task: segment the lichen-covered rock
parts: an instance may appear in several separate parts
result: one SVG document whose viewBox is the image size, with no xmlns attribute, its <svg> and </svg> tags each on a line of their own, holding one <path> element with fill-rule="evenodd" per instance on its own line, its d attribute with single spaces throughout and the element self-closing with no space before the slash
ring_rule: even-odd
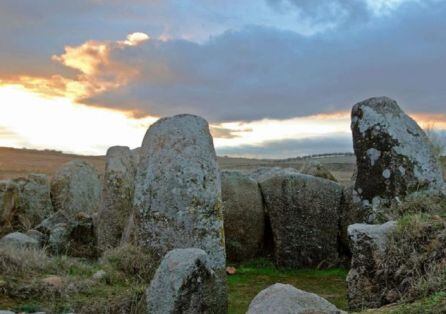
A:
<svg viewBox="0 0 446 314">
<path fill-rule="evenodd" d="M 3 233 L 13 230 L 25 231 L 35 226 L 41 221 L 53 213 L 53 208 L 51 202 L 49 181 L 47 175 L 32 174 L 27 177 L 17 178 L 18 179 L 0 181 L 0 226 Z"/>
<path fill-rule="evenodd" d="M 298 171 L 301 173 L 318 177 L 336 182 L 338 181 L 336 179 L 329 170 L 319 162 L 317 161 L 310 161 L 306 163 L 305 163 L 301 169 Z"/>
<path fill-rule="evenodd" d="M 300 173 L 296 169 L 292 168 L 270 167 L 260 167 L 255 170 L 249 173 L 249 176 L 258 182 L 263 181 L 275 176 Z"/>
<path fill-rule="evenodd" d="M 331 314 L 342 313 L 336 307 L 325 299 L 315 294 L 300 290 L 288 284 L 283 284 L 277 283 L 263 290 L 254 298 L 250 304 L 247 314 L 269 314 L 273 313 L 278 314 L 307 314 L 311 313 L 326 314 Z"/>
<path fill-rule="evenodd" d="M 106 165 L 103 186 L 102 199 L 97 221 L 98 245 L 102 251 L 119 245 L 133 208 L 134 186 L 136 171 L 136 166 L 131 152 L 128 147 L 124 147 L 116 146 L 109 149 L 106 156 Z"/>
<path fill-rule="evenodd" d="M 351 268 L 347 277 L 349 306 L 352 310 L 366 308 L 376 308 L 383 305 L 385 296 L 384 289 L 381 289 L 383 283 L 377 274 L 379 266 L 379 262 L 385 252 L 389 234 L 395 230 L 396 224 L 393 220 L 382 225 L 354 224 L 348 227 L 348 234 L 351 242 L 352 256 Z"/>
<path fill-rule="evenodd" d="M 11 246 L 19 248 L 31 248 L 36 249 L 40 247 L 40 243 L 35 239 L 22 233 L 18 232 L 14 232 L 7 235 L 0 239 L 0 245 L 3 246 Z"/>
<path fill-rule="evenodd" d="M 224 219 L 226 250 L 228 259 L 232 261 L 241 261 L 254 258 L 262 248 L 264 236 L 265 224 L 265 216 L 261 192 L 257 182 L 248 176 L 237 171 L 223 171 L 221 176 L 222 184 L 222 197 L 224 208 Z"/>
<path fill-rule="evenodd" d="M 352 127 L 354 149 L 356 156 L 358 169 L 355 190 L 361 201 L 361 205 L 370 209 L 369 222 L 374 221 L 384 208 L 389 206 L 393 200 L 397 200 L 413 192 L 422 190 L 439 191 L 443 183 L 443 179 L 441 169 L 433 152 L 431 143 L 426 135 L 413 119 L 408 116 L 401 110 L 396 101 L 385 97 L 368 99 L 355 105 L 352 110 Z"/>
<path fill-rule="evenodd" d="M 226 301 L 225 280 L 225 248 L 221 193 L 221 182 L 212 138 L 209 131 L 208 123 L 200 117 L 189 115 L 180 115 L 169 118 L 160 119 L 150 127 L 143 141 L 141 157 L 137 172 L 134 203 L 135 213 L 135 221 L 138 231 L 139 244 L 148 249 L 161 258 L 171 249 L 195 247 L 202 249 L 208 254 L 210 264 L 220 280 L 222 308 L 225 308 Z"/>
<path fill-rule="evenodd" d="M 331 266 L 337 262 L 338 254 L 338 229 L 340 205 L 342 194 L 342 187 L 335 182 L 298 173 L 291 173 L 272 177 L 264 181 L 259 181 L 265 204 L 266 210 L 269 216 L 274 241 L 275 261 L 278 266 L 289 267 L 316 266 L 324 261 L 326 266 Z"/>
<path fill-rule="evenodd" d="M 203 250 L 194 248 L 176 249 L 167 253 L 160 265 L 146 292 L 147 302 L 147 313 L 153 314 L 188 313 L 192 314 L 199 313 L 226 313 L 226 309 L 221 307 L 221 300 L 217 300 L 219 287 L 218 286 L 219 282 L 213 270 L 207 254 Z"/>
<path fill-rule="evenodd" d="M 97 212 L 99 207 L 101 194 L 101 184 L 98 173 L 94 167 L 87 163 L 82 161 L 71 161 L 60 168 L 52 179 L 51 184 L 51 195 L 53 204 L 55 211 L 63 211 L 69 217 L 73 217 L 78 213 L 82 212 L 91 215 Z"/>
<path fill-rule="evenodd" d="M 75 217 L 69 217 L 62 212 L 58 212 L 41 222 L 41 224 L 36 227 L 37 231 L 43 234 L 43 244 L 48 247 L 50 252 L 54 254 L 62 254 L 76 257 L 95 258 L 99 255 L 95 227 L 92 217 L 80 212 Z"/>
</svg>

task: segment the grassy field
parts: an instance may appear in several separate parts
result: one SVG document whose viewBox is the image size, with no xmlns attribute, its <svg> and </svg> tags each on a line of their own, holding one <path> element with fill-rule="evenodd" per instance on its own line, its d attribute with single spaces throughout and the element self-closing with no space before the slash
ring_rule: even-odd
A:
<svg viewBox="0 0 446 314">
<path fill-rule="evenodd" d="M 250 302 L 260 291 L 276 283 L 290 284 L 302 290 L 315 293 L 325 298 L 334 304 L 340 309 L 347 310 L 347 304 L 346 293 L 347 289 L 345 279 L 348 271 L 341 269 L 319 270 L 302 269 L 298 270 L 281 270 L 276 268 L 271 262 L 265 260 L 261 260 L 239 266 L 235 275 L 228 277 L 229 293 L 229 314 L 245 314 Z"/>
</svg>

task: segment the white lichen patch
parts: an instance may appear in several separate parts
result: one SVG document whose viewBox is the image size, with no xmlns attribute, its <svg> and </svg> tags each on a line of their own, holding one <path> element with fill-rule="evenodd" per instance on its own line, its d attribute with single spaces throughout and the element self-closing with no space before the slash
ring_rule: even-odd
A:
<svg viewBox="0 0 446 314">
<path fill-rule="evenodd" d="M 374 166 L 377 161 L 380 157 L 381 156 L 381 152 L 378 150 L 374 148 L 371 148 L 367 150 L 367 155 L 370 161 L 371 166 Z"/>
<path fill-rule="evenodd" d="M 389 169 L 385 169 L 382 174 L 382 175 L 385 179 L 389 179 L 391 175 L 391 171 Z"/>
</svg>

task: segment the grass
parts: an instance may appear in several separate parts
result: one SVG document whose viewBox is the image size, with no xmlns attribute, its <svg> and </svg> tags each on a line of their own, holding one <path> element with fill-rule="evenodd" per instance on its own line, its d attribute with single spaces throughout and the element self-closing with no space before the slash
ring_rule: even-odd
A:
<svg viewBox="0 0 446 314">
<path fill-rule="evenodd" d="M 238 266 L 236 274 L 228 277 L 229 293 L 229 313 L 232 314 L 246 313 L 250 302 L 260 291 L 275 283 L 283 283 L 290 284 L 301 290 L 315 293 L 325 298 L 341 309 L 347 309 L 346 290 L 347 289 L 345 280 L 347 273 L 345 269 L 313 270 L 306 269 L 296 270 L 278 269 L 270 262 L 266 260 L 256 260 L 256 261 Z"/>
</svg>

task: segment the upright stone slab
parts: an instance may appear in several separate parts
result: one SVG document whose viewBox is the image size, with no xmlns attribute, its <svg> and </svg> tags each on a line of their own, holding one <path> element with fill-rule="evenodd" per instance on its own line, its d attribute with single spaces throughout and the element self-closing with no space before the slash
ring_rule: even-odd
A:
<svg viewBox="0 0 446 314">
<path fill-rule="evenodd" d="M 16 221 L 15 216 L 18 210 L 19 198 L 19 188 L 17 184 L 11 180 L 2 180 L 0 183 L 0 236 L 4 235 L 11 231 L 15 230 Z"/>
<path fill-rule="evenodd" d="M 360 199 L 363 206 L 371 208 L 369 221 L 374 221 L 378 209 L 388 206 L 394 199 L 401 198 L 413 192 L 422 190 L 439 191 L 443 184 L 442 171 L 434 154 L 430 142 L 426 135 L 416 122 L 404 113 L 395 101 L 389 98 L 383 97 L 369 99 L 355 105 L 352 110 L 352 127 L 354 149 L 356 156 L 358 169 L 355 187 L 355 191 Z"/>
<path fill-rule="evenodd" d="M 294 267 L 317 266 L 323 261 L 325 266 L 331 266 L 337 262 L 338 254 L 339 213 L 342 194 L 342 189 L 340 185 L 331 181 L 298 173 L 286 173 L 259 182 L 270 221 L 274 241 L 275 261 L 278 266 L 287 267 Z"/>
<path fill-rule="evenodd" d="M 81 161 L 71 161 L 60 168 L 51 181 L 51 195 L 54 208 L 57 211 L 62 211 L 68 217 L 74 217 L 79 213 L 85 213 L 89 215 L 97 213 L 99 206 L 101 194 L 101 183 L 96 169 L 88 163 Z"/>
<path fill-rule="evenodd" d="M 351 268 L 347 277 L 349 306 L 352 310 L 356 310 L 366 308 L 377 308 L 385 304 L 385 288 L 387 282 L 378 276 L 379 264 L 381 259 L 385 253 L 389 234 L 396 229 L 396 224 L 393 220 L 381 225 L 355 224 L 348 226 L 348 235 L 351 241 L 352 257 Z"/>
<path fill-rule="evenodd" d="M 226 313 L 224 308 L 221 309 L 220 300 L 216 299 L 218 297 L 219 283 L 214 272 L 211 267 L 207 254 L 203 250 L 194 248 L 186 249 L 175 249 L 166 254 L 148 288 L 146 291 L 147 305 L 147 313 L 153 314 L 196 313 Z"/>
<path fill-rule="evenodd" d="M 136 171 L 136 167 L 132 152 L 128 147 L 124 147 L 116 146 L 109 149 L 106 156 L 106 165 L 103 186 L 101 205 L 97 222 L 98 244 L 101 250 L 104 250 L 118 246 L 120 242 L 127 224 L 132 213 L 133 208 L 134 186 Z"/>
<path fill-rule="evenodd" d="M 226 250 L 229 260 L 234 261 L 240 261 L 252 259 L 259 253 L 262 248 L 264 238 L 265 224 L 265 216 L 262 197 L 258 183 L 247 175 L 237 171 L 222 171 L 222 197 L 224 208 L 224 222 L 226 241 Z"/>
<path fill-rule="evenodd" d="M 179 115 L 174 117 L 160 119 L 150 127 L 143 141 L 141 156 L 136 178 L 134 203 L 135 209 L 135 220 L 140 245 L 146 247 L 161 258 L 170 250 L 176 248 L 188 248 L 193 247 L 203 249 L 209 256 L 209 263 L 221 282 L 220 300 L 224 309 L 226 304 L 225 273 L 225 250 L 220 177 L 212 138 L 209 131 L 208 123 L 202 118 L 191 115 Z"/>
</svg>

